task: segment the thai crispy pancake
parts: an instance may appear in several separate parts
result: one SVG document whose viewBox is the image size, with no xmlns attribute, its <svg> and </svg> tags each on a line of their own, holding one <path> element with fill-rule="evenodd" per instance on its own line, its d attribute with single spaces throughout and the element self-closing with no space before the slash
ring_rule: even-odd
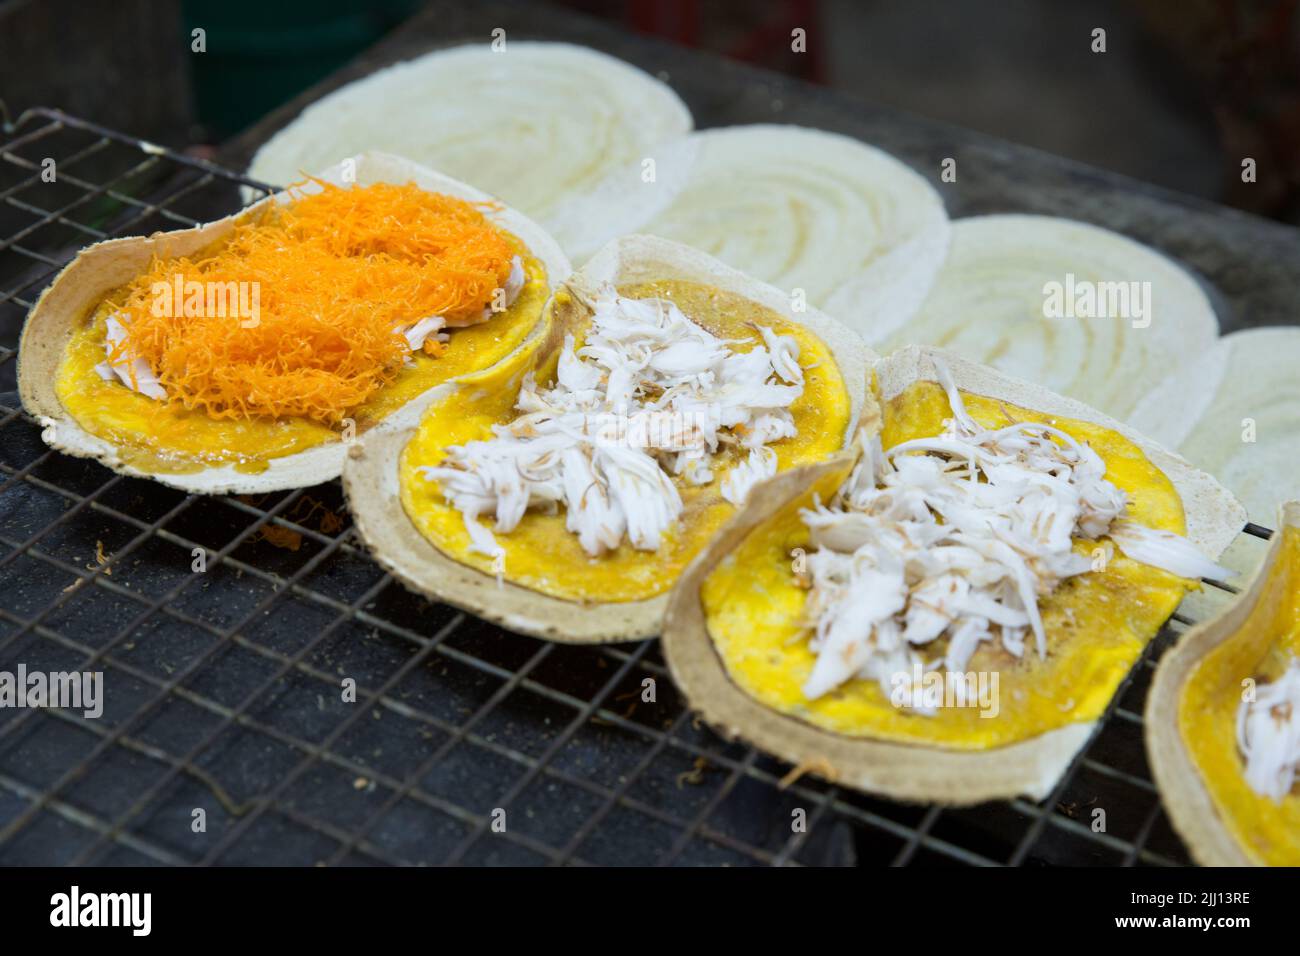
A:
<svg viewBox="0 0 1300 956">
<path fill-rule="evenodd" d="M 568 262 L 550 237 L 533 223 L 471 187 L 397 157 L 372 152 L 344 161 L 301 189 L 304 194 L 401 187 L 451 207 L 475 208 L 518 262 L 523 282 L 511 303 L 478 325 L 448 320 L 447 341 L 437 349 L 416 349 L 379 389 L 348 406 L 343 418 L 297 413 L 236 414 L 183 400 L 167 388 L 162 399 L 141 394 L 137 371 L 152 376 L 160 370 L 135 361 L 128 381 L 115 380 L 102 369 L 114 363 L 106 336 L 134 282 L 173 262 L 181 278 L 202 288 L 218 256 L 256 233 L 275 205 L 292 209 L 288 195 L 275 196 L 235 215 L 195 229 L 102 242 L 82 252 L 40 297 L 25 326 L 20 347 L 19 387 L 25 406 L 43 422 L 46 443 L 75 456 L 96 458 L 112 469 L 202 493 L 265 491 L 314 484 L 338 475 L 345 452 L 344 442 L 382 419 L 417 417 L 435 385 L 499 361 L 536 333 L 550 286 L 569 274 Z M 297 338 L 288 335 L 268 350 L 267 367 L 283 353 L 306 349 L 297 393 L 308 402 L 313 374 L 327 386 L 328 370 L 339 365 L 336 351 L 343 340 L 357 341 L 352 329 L 344 330 L 332 342 L 328 322 Z M 270 337 L 257 318 L 201 311 L 195 321 L 230 324 L 227 346 Z M 250 379 L 225 382 L 230 403 L 264 404 L 268 393 L 256 384 L 262 368 L 250 361 Z M 196 366 L 210 356 L 209 378 L 231 377 L 231 365 L 220 356 L 194 349 Z M 322 290 L 322 305 L 353 305 L 362 301 L 344 286 Z M 257 283 L 260 300 L 269 308 L 283 290 L 278 282 Z M 297 278 L 309 287 L 317 274 L 300 270 Z M 344 250 L 339 256 L 364 257 L 365 250 Z M 188 375 L 189 362 L 177 362 L 176 371 Z M 412 324 L 426 316 L 401 316 Z M 393 339 L 396 328 L 378 330 Z M 261 261 L 277 266 L 273 255 Z M 231 277 L 240 277 L 237 260 Z"/>
<path fill-rule="evenodd" d="M 1131 560 L 1107 542 L 1075 541 L 1075 553 L 1104 556 L 1104 568 L 1066 579 L 1038 604 L 1046 634 L 1046 654 L 1041 660 L 1030 646 L 1018 659 L 993 641 L 976 649 L 968 669 L 998 676 L 997 693 L 988 706 L 941 707 L 929 715 L 898 708 L 876 682 L 856 678 L 810 701 L 802 690 L 813 665 L 804 608 L 809 592 L 797 584 L 796 572 L 811 539 L 798 511 L 830 500 L 855 468 L 853 455 L 781 475 L 762 485 L 679 580 L 671 598 L 664 634 L 665 656 L 692 706 L 726 735 L 742 737 L 788 761 L 847 785 L 903 799 L 963 804 L 1023 794 L 1043 797 L 1083 745 L 1129 668 L 1193 582 Z M 971 416 L 986 428 L 1016 421 L 1046 421 L 1090 445 L 1106 464 L 1106 477 L 1129 495 L 1128 515 L 1151 528 L 1181 533 L 1204 555 L 1217 555 L 1244 523 L 1244 511 L 1212 479 L 1091 408 L 945 353 L 957 389 Z M 946 396 L 934 381 L 928 350 L 912 347 L 892 354 L 875 365 L 882 446 L 939 433 L 951 412 Z"/>
<path fill-rule="evenodd" d="M 1246 764 L 1237 739 L 1238 712 L 1248 691 L 1257 695 L 1263 687 L 1277 681 L 1300 654 L 1300 505 L 1294 502 L 1283 505 L 1279 525 L 1264 561 L 1251 586 L 1220 615 L 1189 630 L 1161 662 L 1150 693 L 1146 717 L 1146 737 L 1155 776 L 1174 825 L 1201 864 L 1300 866 L 1300 792 L 1293 788 L 1277 800 L 1252 788 L 1246 777 Z"/>
<path fill-rule="evenodd" d="M 495 533 L 500 557 L 471 550 L 465 516 L 445 498 L 441 486 L 415 469 L 437 465 L 451 449 L 490 435 L 492 426 L 514 421 L 523 378 L 531 372 L 539 389 L 554 379 L 566 333 L 574 334 L 576 348 L 590 323 L 591 306 L 563 289 L 548 306 L 545 332 L 498 367 L 441 390 L 418 426 L 399 430 L 384 427 L 365 437 L 345 468 L 344 482 L 359 530 L 378 560 L 414 589 L 523 632 L 563 641 L 596 642 L 656 634 L 668 592 L 680 571 L 736 509 L 718 491 L 737 465 L 733 449 L 721 446 L 712 459 L 713 479 L 699 486 L 672 479 L 682 499 L 682 514 L 653 550 L 636 550 L 625 541 L 594 558 L 567 529 L 564 512 L 527 511 L 514 529 Z M 851 438 L 864 395 L 868 351 L 855 335 L 820 313 L 792 309 L 789 297 L 686 247 L 655 238 L 633 236 L 611 243 L 573 278 L 584 287 L 614 286 L 625 299 L 656 297 L 677 306 L 688 319 L 744 354 L 761 342 L 759 326 L 798 342 L 804 390 L 789 408 L 797 433 L 769 444 L 780 470 L 821 459 L 839 451 Z M 493 522 L 478 519 L 485 534 Z"/>
</svg>

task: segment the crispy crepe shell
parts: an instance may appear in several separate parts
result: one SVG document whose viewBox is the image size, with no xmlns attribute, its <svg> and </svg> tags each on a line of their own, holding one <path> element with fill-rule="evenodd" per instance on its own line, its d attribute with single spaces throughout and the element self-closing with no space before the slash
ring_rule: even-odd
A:
<svg viewBox="0 0 1300 956">
<path fill-rule="evenodd" d="M 513 631 L 563 643 L 598 644 L 655 636 L 659 631 L 669 594 L 628 602 L 578 602 L 551 596 L 478 571 L 449 557 L 425 538 L 408 518 L 400 498 L 398 466 L 401 453 L 416 429 L 416 420 L 387 422 L 363 436 L 353 448 L 343 469 L 343 483 L 355 525 L 377 562 L 413 591 L 460 608 Z M 738 294 L 810 329 L 824 341 L 836 360 L 850 394 L 852 412 L 844 443 L 849 444 L 863 406 L 867 368 L 873 356 L 856 334 L 815 309 L 794 313 L 787 294 L 750 278 L 689 247 L 648 236 L 629 236 L 609 243 L 572 277 L 576 285 L 593 288 L 607 281 L 619 286 L 661 280 L 691 281 Z M 553 323 L 541 354 L 549 354 L 563 347 L 564 325 Z M 468 381 L 447 388 L 472 388 Z"/>
<path fill-rule="evenodd" d="M 1160 662 L 1149 693 L 1145 716 L 1145 739 L 1155 780 L 1171 822 L 1199 864 L 1213 866 L 1250 866 L 1258 863 L 1248 855 L 1222 820 L 1179 729 L 1178 707 L 1185 687 L 1203 657 L 1241 634 L 1245 624 L 1259 605 L 1270 599 L 1269 579 L 1283 552 L 1283 528 L 1300 526 L 1300 502 L 1286 502 L 1280 509 L 1279 521 L 1266 555 L 1249 587 L 1223 613 L 1188 630 Z"/>
<path fill-rule="evenodd" d="M 256 473 L 242 472 L 232 462 L 190 473 L 154 473 L 126 463 L 118 446 L 83 429 L 60 402 L 54 386 L 66 348 L 78 324 L 101 304 L 106 295 L 147 269 L 153 257 L 193 256 L 228 236 L 248 209 L 216 221 L 190 229 L 103 241 L 86 249 L 64 268 L 39 298 L 28 317 L 20 341 L 18 381 L 22 404 L 43 425 L 42 438 L 48 445 L 74 457 L 91 458 L 121 474 L 152 479 L 196 494 L 259 493 L 313 485 L 339 476 L 347 449 L 341 440 L 333 440 L 290 455 L 270 459 L 266 470 Z M 400 157 L 374 151 L 344 160 L 317 177 L 338 185 L 413 182 L 421 188 L 476 202 L 493 201 L 485 192 Z M 506 206 L 491 214 L 493 221 L 519 238 L 546 267 L 548 284 L 552 288 L 572 271 L 569 262 L 554 240 L 531 220 Z M 434 388 L 396 410 L 386 421 L 417 421 Z M 277 200 L 268 197 L 249 209 Z"/>
<path fill-rule="evenodd" d="M 756 487 L 746 505 L 684 572 L 671 594 L 663 635 L 663 650 L 672 674 L 694 710 L 729 739 L 740 738 L 786 761 L 844 785 L 901 800 L 961 805 L 1025 795 L 1036 800 L 1045 798 L 1090 737 L 1096 722 L 1084 722 L 1053 730 L 1023 742 L 979 752 L 848 737 L 779 712 L 755 700 L 732 681 L 708 631 L 700 595 L 706 576 L 748 536 L 817 480 L 838 469 L 847 478 L 853 458 L 846 456 L 836 461 L 791 470 Z M 916 380 L 935 380 L 929 355 L 941 355 L 962 391 L 998 398 L 1021 407 L 1100 424 L 1131 439 L 1171 479 L 1185 506 L 1188 537 L 1208 555 L 1217 556 L 1245 524 L 1245 512 L 1226 490 L 1179 458 L 1083 404 L 940 350 L 909 346 L 881 360 L 875 369 L 880 400 L 887 402 Z"/>
</svg>

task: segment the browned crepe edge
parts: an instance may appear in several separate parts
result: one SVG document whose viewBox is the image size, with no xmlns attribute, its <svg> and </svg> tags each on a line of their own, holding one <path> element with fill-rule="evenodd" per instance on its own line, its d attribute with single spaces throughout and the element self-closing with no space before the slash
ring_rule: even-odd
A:
<svg viewBox="0 0 1300 956">
<path fill-rule="evenodd" d="M 1153 774 L 1171 822 L 1197 862 L 1213 866 L 1236 866 L 1259 865 L 1226 826 L 1185 743 L 1179 725 L 1178 709 L 1188 681 L 1203 658 L 1238 635 L 1251 614 L 1267 595 L 1269 578 L 1281 557 L 1284 528 L 1300 526 L 1300 502 L 1288 502 L 1280 508 L 1279 522 L 1267 552 L 1249 587 L 1218 615 L 1189 629 L 1161 660 L 1150 688 L 1145 714 L 1145 738 Z"/>
<path fill-rule="evenodd" d="M 409 519 L 401 502 L 398 470 L 401 453 L 418 425 L 414 423 L 396 427 L 382 426 L 361 437 L 343 466 L 343 485 L 357 529 L 376 561 L 413 591 L 460 608 L 514 631 L 561 643 L 600 644 L 650 637 L 658 634 L 669 595 L 624 602 L 582 602 L 556 597 L 487 574 L 453 559 L 429 542 Z M 806 327 L 823 339 L 843 372 L 853 407 L 853 418 L 846 430 L 845 445 L 850 441 L 865 395 L 865 371 L 873 355 L 855 334 L 818 311 L 792 316 L 787 295 L 753 280 L 694 249 L 651 237 L 632 236 L 612 242 L 572 278 L 581 288 L 607 281 L 620 284 L 686 276 L 745 296 Z M 550 327 L 549 341 L 540 346 L 543 356 L 563 346 L 564 327 L 560 321 Z M 553 309 L 554 295 L 546 308 Z"/>
<path fill-rule="evenodd" d="M 670 670 L 692 708 L 729 738 L 739 738 L 782 759 L 838 783 L 900 800 L 965 805 L 1025 795 L 1037 800 L 1046 798 L 1093 733 L 1096 721 L 1075 723 L 1011 745 L 983 751 L 962 751 L 923 745 L 853 737 L 826 730 L 761 704 L 732 681 L 708 631 L 700 595 L 706 576 L 753 531 L 822 476 L 852 460 L 846 457 L 836 462 L 802 468 L 777 476 L 755 489 L 745 508 L 733 518 L 688 568 L 669 597 L 662 646 Z M 1226 513 L 1229 523 L 1245 516 L 1228 491 L 1172 455 L 1086 406 L 938 350 L 907 347 L 882 360 L 876 367 L 880 393 L 887 399 L 915 380 L 935 379 L 925 356 L 936 353 L 945 359 L 959 388 L 1039 411 L 1090 421 L 1120 431 L 1162 466 L 1183 497 L 1190 527 L 1202 529 L 1200 545 L 1216 557 L 1229 540 L 1210 512 Z"/>
<path fill-rule="evenodd" d="M 331 440 L 297 453 L 269 459 L 267 469 L 256 473 L 240 472 L 232 462 L 181 473 L 154 472 L 126 462 L 118 445 L 84 430 L 60 402 L 55 385 L 65 351 L 80 322 L 100 305 L 106 295 L 146 270 L 154 257 L 193 256 L 225 238 L 243 216 L 274 199 L 270 198 L 215 222 L 187 229 L 104 241 L 88 247 L 57 275 L 32 308 L 21 334 L 18 361 L 18 385 L 22 404 L 43 425 L 42 438 L 47 445 L 73 457 L 90 458 L 121 474 L 149 478 L 183 490 L 200 494 L 260 493 L 314 485 L 339 476 L 347 449 L 343 440 Z M 479 202 L 492 199 L 475 188 L 400 157 L 374 152 L 347 159 L 319 176 L 333 182 L 350 161 L 358 183 L 415 181 L 419 186 Z M 493 214 L 496 222 L 513 233 L 546 265 L 551 287 L 566 278 L 571 268 L 558 246 L 538 225 L 506 206 Z M 416 420 L 432 397 L 437 385 L 390 414 L 385 421 Z"/>
</svg>

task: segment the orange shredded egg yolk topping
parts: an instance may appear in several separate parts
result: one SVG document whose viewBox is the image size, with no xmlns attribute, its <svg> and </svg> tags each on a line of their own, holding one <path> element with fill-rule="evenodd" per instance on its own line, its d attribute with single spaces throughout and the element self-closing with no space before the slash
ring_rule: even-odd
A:
<svg viewBox="0 0 1300 956">
<path fill-rule="evenodd" d="M 442 316 L 449 327 L 479 322 L 510 274 L 516 244 L 487 220 L 484 205 L 406 185 L 377 184 L 349 189 L 314 180 L 323 190 L 309 195 L 290 189 L 291 203 L 273 203 L 241 223 L 216 249 L 197 257 L 160 258 L 105 303 L 121 317 L 128 335 L 110 358 L 115 361 L 125 353 L 147 360 L 171 400 L 217 419 L 300 416 L 334 426 L 395 377 L 411 350 L 396 329 L 427 317 Z M 186 316 L 186 309 L 157 307 L 156 284 L 172 285 L 179 273 L 187 283 L 258 283 L 259 305 L 256 324 L 225 317 Z M 430 339 L 426 353 L 440 355 L 443 344 Z"/>
</svg>

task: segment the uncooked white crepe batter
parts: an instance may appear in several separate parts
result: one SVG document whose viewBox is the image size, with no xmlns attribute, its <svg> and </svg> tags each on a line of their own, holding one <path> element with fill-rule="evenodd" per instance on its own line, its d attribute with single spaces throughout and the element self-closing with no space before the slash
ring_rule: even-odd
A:
<svg viewBox="0 0 1300 956">
<path fill-rule="evenodd" d="M 455 47 L 391 66 L 343 87 L 310 106 L 259 149 L 249 169 L 250 177 L 279 186 L 300 179 L 304 170 L 318 169 L 365 150 L 382 150 L 402 156 L 472 184 L 541 221 L 570 195 L 582 193 L 612 170 L 689 131 L 694 123 L 685 105 L 666 84 L 620 60 L 580 46 L 558 43 L 507 41 L 504 50 L 495 53 L 489 44 Z"/>
<path fill-rule="evenodd" d="M 641 231 L 696 247 L 749 274 L 830 313 L 867 338 L 907 319 L 921 303 L 947 253 L 949 226 L 941 198 L 926 179 L 886 153 L 845 136 L 795 126 L 755 125 L 705 130 L 664 145 L 607 178 L 586 196 L 576 198 L 547 222 L 565 250 L 579 261 L 616 235 Z"/>
<path fill-rule="evenodd" d="M 1180 367 L 1148 393 L 1132 413 L 1131 424 L 1220 479 L 1243 503 L 1254 522 L 1272 527 L 1283 502 L 1300 498 L 1300 333 L 1300 327 L 1268 327 L 1235 332 L 1221 338 L 1193 362 Z"/>
<path fill-rule="evenodd" d="M 1169 258 L 1120 234 L 1072 220 L 1028 215 L 990 215 L 954 221 L 951 248 L 932 290 L 915 317 L 887 337 L 868 340 L 888 350 L 908 344 L 936 345 L 1088 403 L 1119 419 L 1126 421 L 1139 399 L 1172 369 L 1183 367 L 1209 349 L 1216 340 L 1218 325 L 1211 303 L 1193 276 Z M 1049 317 L 1045 308 L 1047 283 L 1065 284 L 1071 274 L 1075 283 L 1149 283 L 1149 316 Z"/>
</svg>

